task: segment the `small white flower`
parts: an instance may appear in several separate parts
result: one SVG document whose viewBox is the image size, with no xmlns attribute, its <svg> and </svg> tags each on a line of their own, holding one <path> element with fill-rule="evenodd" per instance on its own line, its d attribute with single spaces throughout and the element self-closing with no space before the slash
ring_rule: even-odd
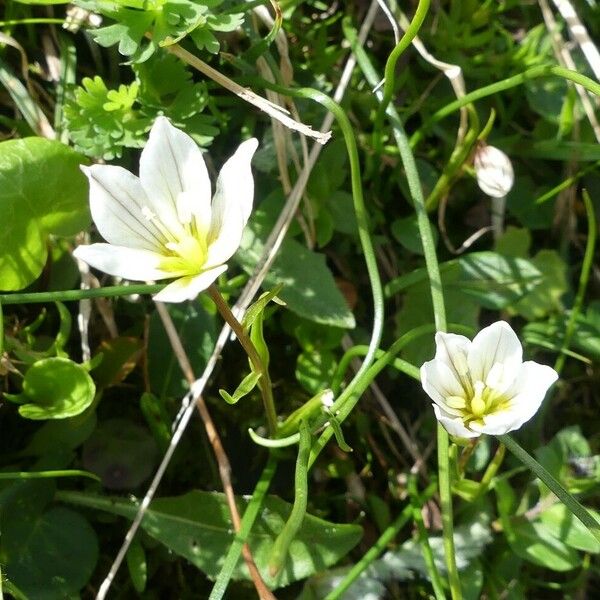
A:
<svg viewBox="0 0 600 600">
<path fill-rule="evenodd" d="M 109 242 L 77 247 L 73 255 L 92 266 L 112 275 L 136 281 L 152 281 L 177 278 L 154 297 L 157 301 L 178 302 L 194 298 L 227 269 L 226 263 L 239 247 L 243 231 L 252 209 L 254 186 L 250 163 L 258 144 L 256 138 L 244 141 L 221 169 L 211 204 L 211 184 L 201 152 L 191 137 L 171 125 L 165 117 L 158 117 L 152 127 L 148 142 L 141 153 L 139 178 L 121 167 L 100 165 L 82 168 L 90 183 L 90 206 L 93 219 L 101 235 Z"/>
<path fill-rule="evenodd" d="M 474 158 L 474 167 L 479 187 L 485 194 L 493 198 L 503 198 L 509 193 L 513 186 L 514 182 L 514 171 L 509 157 L 502 151 L 495 147 L 484 144 L 480 144 L 476 151 Z"/>
<path fill-rule="evenodd" d="M 436 357 L 421 367 L 421 382 L 425 391 L 434 402 L 433 406 L 436 417 L 451 435 L 466 438 L 477 437 L 482 434 L 500 435 L 519 428 L 537 412 L 549 387 L 558 379 L 558 374 L 550 367 L 531 361 L 522 362 L 522 346 L 514 331 L 505 321 L 499 321 L 480 331 L 472 341 L 464 336 L 438 332 L 436 336 Z"/>
</svg>

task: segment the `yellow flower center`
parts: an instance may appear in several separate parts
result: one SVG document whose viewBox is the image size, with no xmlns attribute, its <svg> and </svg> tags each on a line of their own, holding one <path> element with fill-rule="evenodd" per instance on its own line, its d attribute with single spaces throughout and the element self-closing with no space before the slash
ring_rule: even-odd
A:
<svg viewBox="0 0 600 600">
<path fill-rule="evenodd" d="M 144 207 L 142 210 L 146 218 L 153 223 L 166 240 L 162 249 L 163 257 L 159 264 L 159 268 L 170 273 L 175 277 L 200 274 L 207 260 L 208 250 L 207 232 L 199 228 L 194 217 L 190 214 L 185 216 L 185 220 L 177 224 L 176 231 L 173 230 L 173 223 L 169 230 L 148 208 Z"/>
<path fill-rule="evenodd" d="M 464 391 L 464 395 L 450 396 L 446 398 L 446 405 L 461 417 L 466 426 L 475 421 L 483 424 L 483 417 L 507 409 L 510 399 L 500 392 L 480 381 L 473 382 L 469 379 L 462 377 L 462 382 Z"/>
</svg>

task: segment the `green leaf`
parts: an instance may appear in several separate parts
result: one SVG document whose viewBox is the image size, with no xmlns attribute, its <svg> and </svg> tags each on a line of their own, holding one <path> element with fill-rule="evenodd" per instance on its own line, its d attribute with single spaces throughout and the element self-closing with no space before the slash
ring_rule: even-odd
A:
<svg viewBox="0 0 600 600">
<path fill-rule="evenodd" d="M 182 496 L 162 498 L 153 501 L 142 523 L 142 528 L 151 536 L 167 546 L 170 550 L 184 557 L 200 569 L 210 578 L 215 578 L 218 574 L 227 551 L 234 537 L 225 494 L 194 490 Z M 335 524 L 307 514 L 299 531 L 292 543 L 281 573 L 276 581 L 269 575 L 267 567 L 274 542 L 288 518 L 292 508 L 290 504 L 274 496 L 267 496 L 263 505 L 263 509 L 250 534 L 248 541 L 253 557 L 267 585 L 273 589 L 305 578 L 334 564 L 354 547 L 361 538 L 362 529 L 355 525 Z M 138 504 L 119 498 L 110 498 L 75 492 L 60 492 L 57 496 L 66 501 L 133 519 L 138 509 Z M 245 564 L 239 563 L 234 573 L 234 578 L 248 580 L 249 576 Z M 249 500 L 244 498 L 237 498 L 240 514 L 244 512 Z"/>
<path fill-rule="evenodd" d="M 549 535 L 559 539 L 572 548 L 586 552 L 597 554 L 600 553 L 600 543 L 590 532 L 563 504 L 557 503 L 541 513 L 539 519 L 545 528 Z M 588 508 L 587 510 L 598 520 L 599 514 L 596 512 Z"/>
<path fill-rule="evenodd" d="M 560 298 L 568 291 L 567 274 L 567 265 L 557 252 L 553 250 L 542 250 L 530 261 L 542 275 L 541 281 L 520 300 L 508 307 L 509 312 L 522 316 L 529 321 L 539 320 L 551 313 L 558 313 L 563 315 L 563 306 Z"/>
<path fill-rule="evenodd" d="M 44 510 L 51 497 L 48 493 L 53 487 L 46 485 L 31 485 L 33 481 L 12 486 L 14 490 L 7 502 L 2 503 L 0 526 L 2 531 L 2 541 L 0 554 L 3 570 L 14 584 L 31 599 L 42 600 L 59 600 L 78 596 L 79 591 L 87 584 L 95 568 L 98 557 L 98 544 L 95 532 L 84 517 L 68 508 L 58 506 Z"/>
<path fill-rule="evenodd" d="M 139 83 L 135 82 L 128 86 L 122 85 L 117 89 L 108 89 L 102 78 L 96 75 L 93 79 L 83 78 L 81 86 L 76 88 L 72 99 L 65 104 L 64 113 L 70 138 L 78 150 L 89 156 L 101 157 L 108 160 L 121 156 L 124 147 L 140 147 L 144 145 L 145 135 L 151 124 L 151 119 L 141 114 L 138 99 Z"/>
<path fill-rule="evenodd" d="M 288 308 L 299 315 L 318 323 L 352 329 L 355 325 L 354 317 L 326 264 L 324 255 L 311 251 L 294 239 L 285 239 L 272 267 L 267 274 L 262 286 L 268 289 L 280 284 L 284 286 L 278 296 L 286 303 Z M 245 230 L 240 249 L 235 257 L 247 273 L 251 273 L 261 257 L 264 246 L 261 238 L 267 233 L 256 219 Z"/>
<path fill-rule="evenodd" d="M 139 540 L 134 539 L 129 548 L 126 555 L 127 564 L 131 580 L 136 591 L 139 594 L 143 593 L 146 587 L 147 577 L 147 565 L 145 552 L 143 547 Z"/>
<path fill-rule="evenodd" d="M 89 226 L 90 218 L 87 197 L 87 181 L 78 167 L 84 159 L 70 148 L 57 141 L 40 138 L 26 138 L 0 142 L 0 209 L 3 219 L 0 235 L 0 285 L 3 290 L 19 290 L 33 282 L 40 274 L 47 258 L 47 236 L 51 234 L 61 236 L 70 236 Z"/>
<path fill-rule="evenodd" d="M 577 553 L 562 540 L 553 536 L 543 524 L 538 522 L 529 522 L 524 519 L 514 520 L 511 526 L 511 534 L 509 542 L 514 552 L 529 562 L 552 570 L 561 572 L 573 569 L 580 565 L 581 559 Z"/>
<path fill-rule="evenodd" d="M 167 307 L 179 334 L 194 371 L 198 373 L 202 372 L 213 350 L 217 335 L 217 326 L 215 316 L 207 311 L 201 304 L 197 303 L 169 304 Z M 160 397 L 169 396 L 181 396 L 187 392 L 189 387 L 182 374 L 176 359 L 171 349 L 170 344 L 159 316 L 155 311 L 150 320 L 148 355 L 148 370 L 152 391 Z"/>
<path fill-rule="evenodd" d="M 88 408 L 94 399 L 95 393 L 95 385 L 85 368 L 69 359 L 61 357 L 53 357 L 39 360 L 28 369 L 23 382 L 23 394 L 10 398 L 22 404 L 19 408 L 19 412 L 23 417 L 34 420 L 55 419 L 62 419 L 78 415 Z"/>
<path fill-rule="evenodd" d="M 96 416 L 95 411 L 91 410 L 77 416 L 61 420 L 50 421 L 42 425 L 32 436 L 28 444 L 21 454 L 25 456 L 39 456 L 50 455 L 58 452 L 66 454 L 78 447 L 90 436 L 96 426 Z"/>
<path fill-rule="evenodd" d="M 82 456 L 82 462 L 86 469 L 98 475 L 106 488 L 117 490 L 131 490 L 136 488 L 152 474 L 157 457 L 157 447 L 154 439 L 146 428 L 134 422 L 124 418 L 112 418 L 100 423 L 96 429 L 83 445 Z"/>
<path fill-rule="evenodd" d="M 316 350 L 309 352 L 302 352 L 297 359 L 295 374 L 297 380 L 308 392 L 315 394 L 330 384 L 337 365 L 336 357 L 331 351 L 325 350 Z"/>
<path fill-rule="evenodd" d="M 246 375 L 234 392 L 233 396 L 224 390 L 220 388 L 219 393 L 226 402 L 230 404 L 235 404 L 242 398 L 249 394 L 254 389 L 260 378 L 261 374 L 253 371 Z"/>
<path fill-rule="evenodd" d="M 391 232 L 395 239 L 410 252 L 421 255 L 423 254 L 423 250 L 416 216 L 410 216 L 404 218 L 395 220 L 391 225 Z M 438 234 L 436 229 L 432 227 L 432 231 L 435 243 L 437 244 Z"/>
<path fill-rule="evenodd" d="M 556 571 L 565 571 L 577 567 L 581 561 L 576 551 L 549 533 L 543 525 L 538 522 L 531 523 L 523 517 L 514 517 L 514 508 L 516 501 L 515 493 L 505 480 L 496 480 L 495 490 L 497 495 L 497 504 L 504 533 L 508 542 L 514 553 L 529 562 Z"/>
</svg>

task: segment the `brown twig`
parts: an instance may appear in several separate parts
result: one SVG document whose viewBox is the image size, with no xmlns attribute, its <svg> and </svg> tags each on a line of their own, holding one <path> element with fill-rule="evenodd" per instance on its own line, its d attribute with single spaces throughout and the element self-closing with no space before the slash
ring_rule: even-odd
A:
<svg viewBox="0 0 600 600">
<path fill-rule="evenodd" d="M 239 532 L 241 525 L 241 520 L 235 500 L 235 496 L 231 481 L 231 468 L 229 460 L 207 406 L 201 394 L 197 399 L 196 404 L 217 461 L 219 473 L 235 532 Z M 156 307 L 180 367 L 188 383 L 192 386 L 196 380 L 194 373 L 183 345 L 169 313 L 164 304 L 156 301 Z M 242 553 L 260 600 L 276 600 L 275 597 L 267 587 L 254 561 L 248 544 L 244 544 Z"/>
</svg>

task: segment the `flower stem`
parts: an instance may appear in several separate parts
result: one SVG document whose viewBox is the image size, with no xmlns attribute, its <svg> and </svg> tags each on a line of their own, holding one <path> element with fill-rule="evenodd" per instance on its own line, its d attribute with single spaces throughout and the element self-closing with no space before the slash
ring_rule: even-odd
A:
<svg viewBox="0 0 600 600">
<path fill-rule="evenodd" d="M 572 496 L 550 472 L 537 461 L 511 437 L 507 434 L 496 436 L 498 440 L 506 446 L 508 450 L 541 480 L 559 499 L 569 510 L 573 515 L 577 517 L 596 539 L 600 542 L 600 524 L 574 496 Z"/>
<path fill-rule="evenodd" d="M 161 283 L 157 284 L 135 284 L 116 286 L 111 286 L 87 289 L 68 290 L 47 292 L 30 292 L 20 293 L 0 294 L 0 303 L 4 305 L 36 303 L 45 303 L 57 301 L 63 302 L 102 297 L 102 298 L 122 296 L 137 294 L 152 294 L 157 293 L 165 287 L 168 283 Z"/>
<path fill-rule="evenodd" d="M 214 284 L 209 287 L 207 291 L 223 318 L 232 329 L 249 358 L 255 371 L 261 375 L 258 384 L 262 396 L 269 432 L 271 437 L 275 436 L 277 429 L 277 417 L 275 409 L 271 382 L 269 373 L 253 343 L 241 324 L 232 312 L 229 306 L 220 293 Z"/>
</svg>

